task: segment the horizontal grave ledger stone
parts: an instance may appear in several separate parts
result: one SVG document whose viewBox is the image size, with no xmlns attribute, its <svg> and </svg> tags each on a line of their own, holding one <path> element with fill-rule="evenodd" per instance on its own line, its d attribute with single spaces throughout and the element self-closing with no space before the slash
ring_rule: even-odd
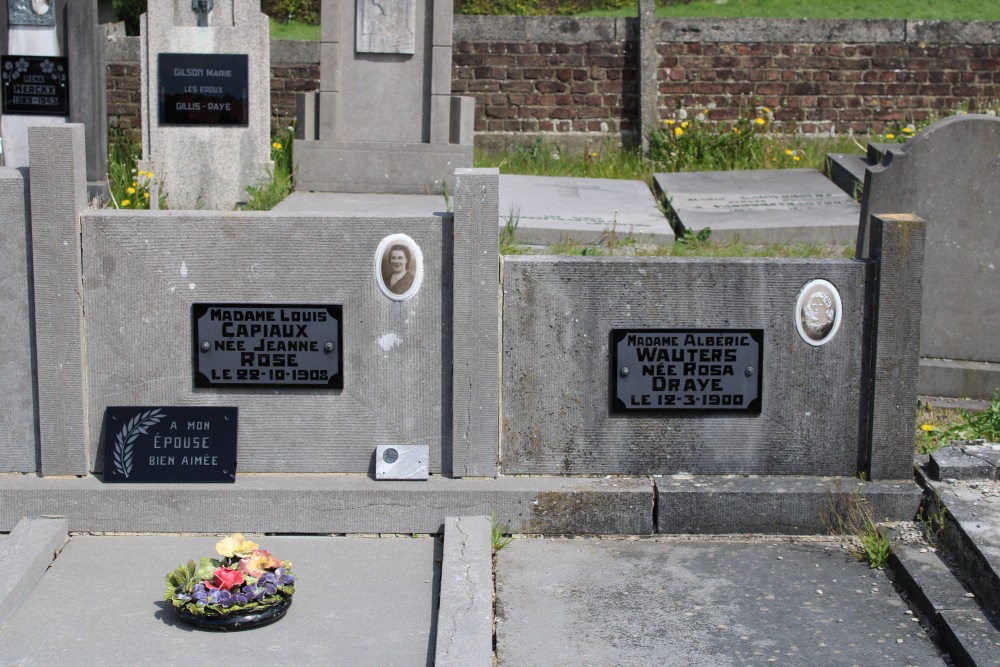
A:
<svg viewBox="0 0 1000 667">
<path fill-rule="evenodd" d="M 338 305 L 323 305 L 193 304 L 192 319 L 194 328 L 195 386 L 262 386 L 343 388 L 342 358 L 342 307 Z"/>
<path fill-rule="evenodd" d="M 849 244 L 855 240 L 859 204 L 816 170 L 797 169 L 720 172 L 664 173 L 654 175 L 654 185 L 668 203 L 678 233 L 710 228 L 713 238 L 739 238 L 750 243 L 795 242 L 812 242 Z"/>
<path fill-rule="evenodd" d="M 107 407 L 104 420 L 104 482 L 234 482 L 237 463 L 237 442 L 238 408 L 234 407 Z"/>
</svg>

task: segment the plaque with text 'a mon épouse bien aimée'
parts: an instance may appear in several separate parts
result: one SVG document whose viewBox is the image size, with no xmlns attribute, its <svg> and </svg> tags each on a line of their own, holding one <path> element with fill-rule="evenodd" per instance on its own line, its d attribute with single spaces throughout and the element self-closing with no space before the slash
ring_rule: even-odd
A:
<svg viewBox="0 0 1000 667">
<path fill-rule="evenodd" d="M 169 406 L 123 407 L 106 407 L 104 423 L 104 482 L 235 482 L 237 462 L 238 407 Z"/>
<path fill-rule="evenodd" d="M 196 387 L 241 387 L 264 386 L 292 388 L 297 387 L 343 389 L 342 354 L 342 305 L 242 304 L 192 304 L 194 356 L 194 379 Z"/>
<path fill-rule="evenodd" d="M 761 412 L 763 347 L 763 329 L 613 329 L 611 336 L 613 390 L 611 394 L 612 410 L 617 412 L 668 410 Z"/>
<path fill-rule="evenodd" d="M 158 59 L 159 89 L 159 122 L 160 126 L 179 125 L 222 126 L 247 126 L 249 118 L 248 93 L 248 56 L 244 54 L 214 54 L 160 53 Z"/>
</svg>

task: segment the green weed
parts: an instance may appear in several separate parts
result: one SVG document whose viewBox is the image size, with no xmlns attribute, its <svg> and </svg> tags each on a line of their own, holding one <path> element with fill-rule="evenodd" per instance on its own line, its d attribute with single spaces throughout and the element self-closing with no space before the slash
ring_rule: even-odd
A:
<svg viewBox="0 0 1000 667">
<path fill-rule="evenodd" d="M 820 511 L 820 520 L 829 532 L 844 539 L 852 555 L 860 560 L 868 562 L 870 568 L 880 568 L 885 567 L 892 552 L 892 546 L 885 529 L 880 529 L 875 520 L 874 509 L 864 494 L 864 479 L 862 475 L 861 482 L 852 492 L 845 492 L 840 487 L 840 480 L 836 481 L 837 493 L 827 490 L 827 501 Z"/>
<path fill-rule="evenodd" d="M 936 407 L 924 402 L 918 402 L 915 429 L 915 449 L 918 454 L 926 455 L 947 444 L 948 440 L 953 439 L 952 428 L 964 423 L 963 413 L 957 409 Z"/>
<path fill-rule="evenodd" d="M 516 232 L 519 222 L 519 210 L 512 210 L 509 214 L 504 226 L 500 231 L 499 244 L 499 250 L 501 255 L 524 254 L 528 252 L 527 248 L 516 240 Z"/>
<path fill-rule="evenodd" d="M 114 131 L 109 134 L 108 155 L 108 181 L 110 197 L 109 207 L 120 209 L 141 210 L 150 208 L 150 186 L 156 177 L 153 173 L 138 169 L 138 164 L 142 154 L 141 143 L 135 133 L 120 131 Z M 160 209 L 166 208 L 166 200 L 162 195 L 159 199 Z M 162 182 L 159 189 L 162 193 Z"/>
<path fill-rule="evenodd" d="M 493 555 L 497 553 L 507 546 L 513 539 L 510 533 L 510 526 L 506 523 L 499 523 L 496 517 L 495 512 L 491 512 L 491 543 Z"/>
<path fill-rule="evenodd" d="M 971 412 L 964 409 L 959 409 L 960 421 L 949 428 L 941 435 L 949 440 L 972 440 L 983 439 L 990 443 L 1000 443 L 1000 388 L 994 394 L 986 409 L 980 412 Z"/>
<path fill-rule="evenodd" d="M 293 154 L 294 132 L 292 127 L 276 128 L 272 132 L 271 158 L 274 164 L 273 168 L 269 173 L 269 180 L 257 186 L 247 187 L 248 201 L 242 206 L 242 210 L 270 210 L 288 196 L 294 188 L 294 167 Z"/>
</svg>

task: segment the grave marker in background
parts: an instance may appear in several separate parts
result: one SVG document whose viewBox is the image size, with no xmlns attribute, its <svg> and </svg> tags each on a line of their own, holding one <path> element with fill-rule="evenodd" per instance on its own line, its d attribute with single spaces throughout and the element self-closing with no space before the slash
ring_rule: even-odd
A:
<svg viewBox="0 0 1000 667">
<path fill-rule="evenodd" d="M 920 345 L 919 393 L 927 395 L 989 399 L 1000 385 L 1000 351 L 994 335 L 1000 326 L 1000 230 L 1000 193 L 995 184 L 1000 168 L 1000 119 L 983 115 L 954 116 L 931 125 L 904 144 L 890 147 L 881 165 L 867 168 L 858 238 L 859 258 L 868 256 L 870 216 L 891 212 L 912 212 L 927 221 L 927 235 Z"/>
<path fill-rule="evenodd" d="M 217 0 L 207 15 L 207 27 L 198 27 L 203 13 L 195 10 L 189 0 L 150 0 L 147 14 L 141 19 L 142 67 L 142 169 L 152 171 L 162 183 L 171 208 L 229 210 L 247 197 L 246 188 L 263 180 L 271 166 L 269 133 L 270 71 L 268 20 L 255 0 Z"/>
<path fill-rule="evenodd" d="M 399 0 L 377 3 L 370 0 L 323 0 L 320 54 L 320 92 L 299 94 L 296 152 L 298 191 L 398 194 L 441 194 L 451 183 L 455 169 L 471 167 L 474 98 L 451 96 L 452 48 L 452 0 Z"/>
<path fill-rule="evenodd" d="M 835 185 L 815 170 L 799 169 L 765 170 L 655 174 L 654 181 L 657 189 L 668 203 L 673 215 L 682 228 L 675 231 L 711 229 L 713 238 L 739 238 L 748 243 L 852 243 L 856 234 L 858 204 Z"/>
</svg>

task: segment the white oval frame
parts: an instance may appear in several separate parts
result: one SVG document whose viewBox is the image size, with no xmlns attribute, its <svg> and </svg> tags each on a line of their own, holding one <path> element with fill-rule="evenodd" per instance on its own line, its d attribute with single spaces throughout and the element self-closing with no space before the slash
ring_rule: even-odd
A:
<svg viewBox="0 0 1000 667">
<path fill-rule="evenodd" d="M 816 279 L 807 283 L 800 291 L 795 305 L 794 316 L 795 327 L 801 339 L 811 346 L 822 346 L 831 340 L 838 332 L 842 319 L 842 302 L 839 292 L 835 286 L 827 280 Z M 817 286 L 828 290 L 832 296 L 834 312 L 832 328 L 822 339 L 814 339 L 807 334 L 803 322 L 803 308 L 807 298 L 811 296 Z"/>
<path fill-rule="evenodd" d="M 374 260 L 374 275 L 380 291 L 388 298 L 395 301 L 404 301 L 413 297 L 419 290 L 422 284 L 424 259 L 421 249 L 412 238 L 405 234 L 397 233 L 388 236 L 382 239 L 375 253 Z M 382 274 L 382 266 L 387 250 L 397 244 L 406 245 L 411 254 L 410 260 L 414 276 L 413 284 L 404 294 L 395 294 L 386 283 Z"/>
</svg>

